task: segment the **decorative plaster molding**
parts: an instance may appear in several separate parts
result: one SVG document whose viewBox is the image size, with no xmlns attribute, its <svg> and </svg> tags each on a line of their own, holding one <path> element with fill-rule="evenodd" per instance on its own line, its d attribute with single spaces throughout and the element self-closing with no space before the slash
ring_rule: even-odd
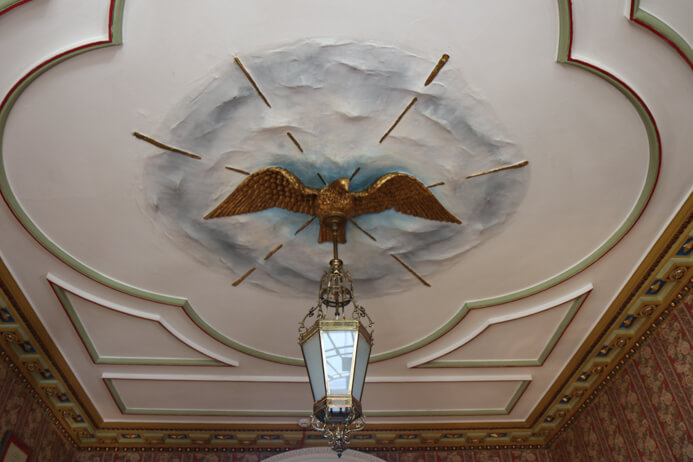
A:
<svg viewBox="0 0 693 462">
<path fill-rule="evenodd" d="M 551 398 L 549 404 L 534 425 L 535 433 L 553 437 L 566 422 L 572 422 L 576 416 L 617 373 L 672 310 L 676 309 L 693 287 L 693 192 L 675 219 L 623 291 L 610 307 L 595 331 L 603 333 L 592 345 L 588 354 L 583 357 L 578 367 Z M 645 272 L 649 265 L 650 271 Z"/>
<path fill-rule="evenodd" d="M 228 358 L 211 351 L 188 338 L 173 325 L 164 318 L 159 315 L 154 314 L 113 303 L 70 285 L 49 273 L 46 277 L 53 290 L 81 340 L 95 364 L 114 364 L 125 365 L 129 364 L 162 365 L 215 366 L 225 365 L 237 367 L 239 365 L 238 361 Z M 69 299 L 68 293 L 102 308 L 123 314 L 130 317 L 156 323 L 160 326 L 170 335 L 186 347 L 209 358 L 210 359 L 176 359 L 133 357 L 104 357 L 99 354 L 92 340 L 77 311 Z"/>
<path fill-rule="evenodd" d="M 646 28 L 661 38 L 674 48 L 693 71 L 693 49 L 689 43 L 673 28 L 661 19 L 641 8 L 640 7 L 640 0 L 631 0 L 631 6 L 629 12 L 629 20 L 630 20 Z"/>
<path fill-rule="evenodd" d="M 7 13 L 12 10 L 32 0 L 0 0 L 0 16 Z"/>
<path fill-rule="evenodd" d="M 506 366 L 538 366 L 542 365 L 577 312 L 591 292 L 594 287 L 590 284 L 569 294 L 544 304 L 522 310 L 511 314 L 498 316 L 489 318 L 475 330 L 444 349 L 435 352 L 423 358 L 407 363 L 407 367 L 411 368 L 420 367 L 483 367 Z M 557 307 L 573 300 L 570 308 L 557 328 L 548 338 L 544 347 L 536 359 L 528 360 L 440 360 L 440 358 L 457 350 L 482 335 L 490 327 L 494 325 L 528 317 Z"/>
</svg>

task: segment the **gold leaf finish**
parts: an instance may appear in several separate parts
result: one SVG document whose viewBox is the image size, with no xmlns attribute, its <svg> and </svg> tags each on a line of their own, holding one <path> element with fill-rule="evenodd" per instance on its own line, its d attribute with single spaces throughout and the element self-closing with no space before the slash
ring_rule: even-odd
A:
<svg viewBox="0 0 693 462">
<path fill-rule="evenodd" d="M 477 173 L 466 176 L 467 179 L 489 174 L 511 169 L 520 168 L 525 166 L 529 164 L 527 160 L 514 164 L 500 167 Z"/>
<path fill-rule="evenodd" d="M 424 86 L 428 86 L 435 78 L 443 67 L 448 61 L 449 59 L 449 55 L 444 53 L 426 80 Z"/>
<path fill-rule="evenodd" d="M 332 242 L 332 226 L 326 224 L 326 220 L 339 216 L 341 223 L 363 214 L 378 213 L 391 209 L 401 213 L 432 220 L 456 223 L 461 223 L 458 219 L 445 209 L 425 185 L 412 176 L 401 173 L 390 173 L 380 177 L 364 191 L 349 192 L 350 179 L 342 177 L 319 190 L 306 186 L 292 173 L 279 167 L 270 167 L 251 174 L 215 208 L 203 218 L 208 219 L 244 214 L 277 207 L 318 217 L 321 225 L 319 242 Z M 341 225 L 338 230 L 338 239 L 341 244 L 346 242 L 345 227 Z"/>
<path fill-rule="evenodd" d="M 243 64 L 238 57 L 235 57 L 234 60 L 237 65 L 246 77 L 255 90 L 259 97 L 261 98 L 268 108 L 272 108 L 269 102 L 257 84 Z"/>
<path fill-rule="evenodd" d="M 405 108 L 400 114 L 395 121 L 381 138 L 378 143 L 382 143 L 385 139 L 399 123 L 404 116 L 416 102 L 418 99 L 417 97 L 413 97 L 409 104 Z"/>
<path fill-rule="evenodd" d="M 459 220 L 445 209 L 425 185 L 415 178 L 409 175 L 401 173 L 391 173 L 380 177 L 365 191 L 354 193 L 354 204 L 355 210 L 352 216 L 356 216 L 369 213 L 379 213 L 391 208 L 400 213 L 437 221 L 450 222 L 460 224 Z"/>
<path fill-rule="evenodd" d="M 315 215 L 317 198 L 320 190 L 305 186 L 297 177 L 287 170 L 271 167 L 254 173 L 249 176 L 223 201 L 214 209 L 203 218 L 207 219 L 255 212 L 275 207 L 283 208 L 294 212 Z"/>
<path fill-rule="evenodd" d="M 245 273 L 238 279 L 231 284 L 233 285 L 231 286 L 236 287 L 244 281 L 248 276 L 254 272 L 256 268 L 253 267 Z"/>
<path fill-rule="evenodd" d="M 303 153 L 304 152 L 300 144 L 296 138 L 290 132 L 286 132 L 287 135 L 301 153 Z"/>
<path fill-rule="evenodd" d="M 163 143 L 156 140 L 148 136 L 142 134 L 138 132 L 133 132 L 133 136 L 139 139 L 155 146 L 159 148 L 180 154 L 198 160 L 202 159 L 200 156 Z"/>
<path fill-rule="evenodd" d="M 409 272 L 418 279 L 421 283 L 427 287 L 431 287 L 431 285 L 417 273 L 408 265 L 402 261 L 399 257 L 393 254 L 390 255 L 399 263 Z"/>
</svg>

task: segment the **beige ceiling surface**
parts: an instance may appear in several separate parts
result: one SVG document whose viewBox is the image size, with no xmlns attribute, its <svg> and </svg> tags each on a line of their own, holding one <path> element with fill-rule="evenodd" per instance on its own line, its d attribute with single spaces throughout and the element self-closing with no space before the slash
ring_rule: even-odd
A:
<svg viewBox="0 0 693 462">
<path fill-rule="evenodd" d="M 370 364 L 363 402 L 369 423 L 523 423 L 541 402 L 690 192 L 693 103 L 692 68 L 663 39 L 628 20 L 630 2 L 579 1 L 573 5 L 572 57 L 598 69 L 602 75 L 556 61 L 561 31 L 558 2 L 542 0 L 490 4 L 475 2 L 249 2 L 161 0 L 146 2 L 125 1 L 122 19 L 122 45 L 86 52 L 54 66 L 31 83 L 11 107 L 2 136 L 3 195 L 8 204 L 0 208 L 0 254 L 102 420 L 107 423 L 293 424 L 311 411 L 309 388 L 296 342 L 298 321 L 315 302 L 316 286 L 271 282 L 260 261 L 241 260 L 226 267 L 199 246 L 178 238 L 158 220 L 147 202 L 147 163 L 164 152 L 131 136 L 137 130 L 165 143 L 174 141 L 171 119 L 177 108 L 195 105 L 195 96 L 220 79 L 235 57 L 258 63 L 272 51 L 310 40 L 388 46 L 433 67 L 444 52 L 451 58 L 430 87 L 422 86 L 428 72 L 420 74 L 421 94 L 452 100 L 469 94 L 494 120 L 527 167 L 489 175 L 521 175 L 525 190 L 502 222 L 481 232 L 476 246 L 425 271 L 426 288 L 386 253 L 372 251 L 368 239 L 352 228 L 341 254 L 345 264 L 382 265 L 403 284 L 394 292 L 374 285 L 360 300 L 376 323 L 374 362 Z M 109 39 L 110 1 L 33 1 L 0 16 L 0 89 L 5 96 L 38 64 L 83 44 Z M 308 227 L 300 236 L 284 241 L 281 227 L 262 217 L 246 217 L 275 238 L 256 250 L 264 255 L 280 243 L 287 246 L 271 258 L 290 267 L 298 254 L 330 259 L 330 246 L 316 244 L 317 227 Z M 412 111 L 385 142 L 357 138 L 346 148 L 378 155 L 380 169 L 395 169 L 416 154 L 387 146 L 427 134 L 419 129 L 420 113 Z M 301 123 L 281 102 L 282 94 L 269 94 L 272 110 L 251 92 L 249 102 L 262 118 L 300 131 Z M 693 19 L 684 0 L 671 2 L 659 12 L 684 39 L 693 37 Z M 473 174 L 502 164 L 473 156 L 468 164 L 456 163 L 449 168 Z M 374 125 L 394 119 L 409 101 L 405 99 L 371 116 Z M 452 210 L 465 209 L 446 184 L 431 190 Z M 280 133 L 288 162 L 308 162 Z M 228 182 L 218 193 L 228 193 L 244 176 L 220 168 Z M 384 241 L 382 223 L 373 218 L 367 230 Z M 230 284 L 255 265 L 261 268 L 236 287 Z M 302 110 L 324 110 L 308 98 L 300 101 Z M 251 168 L 263 160 L 239 160 L 238 168 Z M 239 72 L 238 86 L 249 84 Z M 192 141 L 182 149 L 200 148 Z"/>
</svg>

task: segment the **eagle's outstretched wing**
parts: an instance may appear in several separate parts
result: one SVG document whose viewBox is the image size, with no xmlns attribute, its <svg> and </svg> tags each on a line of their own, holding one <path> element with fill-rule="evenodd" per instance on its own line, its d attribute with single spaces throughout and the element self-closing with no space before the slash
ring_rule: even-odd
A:
<svg viewBox="0 0 693 462">
<path fill-rule="evenodd" d="M 380 177 L 366 190 L 354 193 L 354 206 L 352 216 L 356 216 L 371 213 L 378 213 L 393 208 L 398 212 L 431 220 L 460 223 L 458 219 L 445 209 L 425 185 L 415 178 L 409 175 L 401 173 L 390 173 Z"/>
<path fill-rule="evenodd" d="M 284 169 L 277 167 L 270 167 L 258 171 L 250 175 L 216 207 L 203 218 L 208 219 L 236 215 L 259 211 L 274 207 L 279 207 L 290 211 L 312 215 L 316 214 L 316 203 L 319 190 L 305 186 L 295 175 Z"/>
</svg>

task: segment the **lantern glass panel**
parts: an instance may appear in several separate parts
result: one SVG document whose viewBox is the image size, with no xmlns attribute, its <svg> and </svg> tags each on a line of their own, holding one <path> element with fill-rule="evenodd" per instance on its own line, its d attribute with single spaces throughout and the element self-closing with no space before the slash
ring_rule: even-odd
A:
<svg viewBox="0 0 693 462">
<path fill-rule="evenodd" d="M 324 378 L 323 363 L 320 345 L 320 336 L 316 334 L 311 337 L 301 345 L 302 350 L 313 393 L 313 397 L 314 401 L 318 401 L 324 397 L 326 393 Z"/>
<path fill-rule="evenodd" d="M 360 334 L 358 338 L 356 362 L 355 363 L 354 371 L 353 396 L 360 401 L 363 390 L 367 367 L 370 355 L 371 346 L 365 336 Z"/>
<path fill-rule="evenodd" d="M 355 348 L 355 344 L 357 332 L 352 329 L 347 330 L 324 330 L 320 332 L 322 339 L 322 344 L 325 366 L 325 375 L 328 395 L 346 395 L 351 394 L 352 373 L 353 369 Z"/>
</svg>

